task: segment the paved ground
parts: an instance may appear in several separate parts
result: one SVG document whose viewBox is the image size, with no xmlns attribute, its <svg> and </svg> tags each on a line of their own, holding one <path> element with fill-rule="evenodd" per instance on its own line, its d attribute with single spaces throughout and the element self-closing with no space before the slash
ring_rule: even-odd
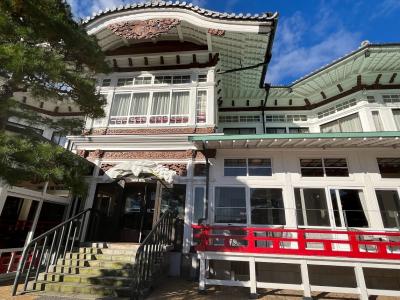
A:
<svg viewBox="0 0 400 300">
<path fill-rule="evenodd" d="M 202 295 L 197 292 L 197 282 L 190 281 L 182 279 L 169 278 L 165 278 L 160 284 L 155 291 L 152 292 L 148 298 L 148 300 L 159 300 L 163 299 L 180 300 L 239 300 L 248 299 L 249 293 L 249 288 L 224 287 L 208 287 L 206 294 Z M 260 295 L 259 299 L 266 300 L 302 300 L 302 296 L 300 292 L 283 290 L 258 290 Z M 39 295 L 26 295 L 14 297 L 11 296 L 11 292 L 12 282 L 0 282 L 0 300 L 37 300 Z M 326 300 L 355 300 L 359 298 L 356 296 L 335 294 L 331 293 L 319 293 L 313 295 L 313 299 Z M 388 300 L 400 299 L 400 295 L 399 297 L 372 297 L 369 299 Z M 51 297 L 52 300 L 61 299 L 76 299 L 76 297 L 65 298 Z"/>
</svg>

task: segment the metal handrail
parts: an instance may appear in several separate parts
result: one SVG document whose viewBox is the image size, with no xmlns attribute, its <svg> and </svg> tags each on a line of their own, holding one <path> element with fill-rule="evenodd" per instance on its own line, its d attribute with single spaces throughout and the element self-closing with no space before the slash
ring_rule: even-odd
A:
<svg viewBox="0 0 400 300">
<path fill-rule="evenodd" d="M 132 299 L 138 299 L 141 297 L 144 290 L 151 285 L 156 276 L 156 272 L 155 268 L 157 264 L 162 264 L 164 259 L 164 254 L 168 251 L 167 247 L 171 245 L 173 241 L 173 236 L 174 220 L 177 213 L 171 210 L 167 210 L 161 217 L 136 251 L 132 293 Z"/>
<path fill-rule="evenodd" d="M 35 238 L 24 247 L 20 261 L 17 270 L 12 291 L 12 296 L 16 295 L 21 276 L 24 275 L 24 284 L 22 292 L 26 292 L 29 279 L 32 279 L 30 275 L 32 271 L 34 274 L 34 282 L 37 281 L 40 272 L 43 271 L 48 272 L 50 265 L 53 265 L 60 258 L 66 259 L 65 258 L 67 251 L 71 254 L 75 244 L 80 242 L 86 236 L 82 236 L 84 227 L 89 228 L 89 222 L 92 222 L 90 228 L 93 232 L 97 227 L 93 222 L 98 220 L 90 219 L 92 212 L 95 218 L 98 214 L 98 211 L 92 208 L 90 208 L 83 211 L 54 227 L 48 231 Z M 26 274 L 24 272 L 27 266 Z"/>
</svg>

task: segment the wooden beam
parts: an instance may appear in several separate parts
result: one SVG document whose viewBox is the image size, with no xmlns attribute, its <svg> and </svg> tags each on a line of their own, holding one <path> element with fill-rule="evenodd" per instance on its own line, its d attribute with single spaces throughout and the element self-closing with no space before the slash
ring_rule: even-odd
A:
<svg viewBox="0 0 400 300">
<path fill-rule="evenodd" d="M 310 106 L 311 104 L 309 100 L 310 99 L 305 98 L 304 101 L 306 105 L 306 106 Z"/>
<path fill-rule="evenodd" d="M 357 86 L 361 86 L 362 84 L 362 77 L 363 76 L 359 75 L 357 77 Z"/>
<path fill-rule="evenodd" d="M 342 86 L 340 85 L 342 84 L 337 84 L 337 89 L 338 87 L 339 92 L 343 92 L 344 91 Z"/>
<path fill-rule="evenodd" d="M 176 55 L 176 63 L 179 64 L 180 64 L 180 56 L 178 55 Z"/>
<path fill-rule="evenodd" d="M 164 63 L 164 57 L 162 56 L 160 56 L 160 64 L 163 65 Z"/>
<path fill-rule="evenodd" d="M 118 68 L 118 64 L 116 59 L 113 59 L 113 66 L 116 68 Z"/>
<path fill-rule="evenodd" d="M 321 95 L 324 100 L 327 99 L 326 94 L 322 91 L 321 90 Z"/>
<path fill-rule="evenodd" d="M 128 58 L 128 62 L 129 66 L 133 66 L 133 62 L 131 58 Z"/>
<path fill-rule="evenodd" d="M 144 64 L 147 65 L 149 64 L 148 59 L 148 57 L 144 57 Z"/>
<path fill-rule="evenodd" d="M 393 83 L 397 75 L 397 73 L 393 73 L 393 74 L 390 79 L 389 82 L 389 83 Z"/>
<path fill-rule="evenodd" d="M 193 62 L 194 64 L 197 63 L 197 59 L 196 54 L 193 54 L 192 58 L 193 56 Z"/>
<path fill-rule="evenodd" d="M 379 84 L 380 79 L 382 76 L 382 74 L 378 74 L 375 81 L 375 84 Z"/>
</svg>

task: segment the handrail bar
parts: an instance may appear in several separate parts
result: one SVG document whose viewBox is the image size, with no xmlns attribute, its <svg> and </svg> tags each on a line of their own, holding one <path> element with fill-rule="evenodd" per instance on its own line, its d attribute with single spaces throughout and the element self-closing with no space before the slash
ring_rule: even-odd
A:
<svg viewBox="0 0 400 300">
<path fill-rule="evenodd" d="M 47 231 L 30 241 L 24 248 L 25 248 L 31 245 L 35 242 L 36 242 L 42 238 L 50 234 L 63 226 L 84 214 L 89 211 L 93 211 L 97 212 L 97 210 L 92 208 L 88 208 L 74 216 L 57 225 L 51 229 Z"/>
<path fill-rule="evenodd" d="M 68 250 L 71 254 L 76 243 L 81 241 L 85 236 L 83 231 L 88 232 L 89 227 L 85 228 L 90 222 L 93 227 L 93 221 L 98 219 L 92 219 L 93 215 L 92 212 L 98 214 L 98 211 L 92 208 L 88 208 L 61 223 L 35 238 L 24 246 L 15 277 L 12 290 L 12 296 L 16 295 L 21 275 L 23 275 L 24 279 L 23 288 L 22 292 L 26 292 L 27 290 L 29 280 L 33 279 L 34 284 L 37 280 L 40 272 L 44 271 L 48 272 L 50 266 L 57 262 L 60 257 L 65 258 Z M 26 267 L 28 266 L 26 274 L 24 271 Z M 31 276 L 31 272 L 33 272 L 33 277 Z"/>
</svg>

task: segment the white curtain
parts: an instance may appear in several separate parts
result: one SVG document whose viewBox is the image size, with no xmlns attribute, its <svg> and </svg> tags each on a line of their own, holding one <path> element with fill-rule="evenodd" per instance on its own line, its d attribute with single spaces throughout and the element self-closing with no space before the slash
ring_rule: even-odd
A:
<svg viewBox="0 0 400 300">
<path fill-rule="evenodd" d="M 207 103 L 207 91 L 198 91 L 197 95 L 196 110 L 196 114 L 197 122 L 205 122 L 206 111 Z"/>
<path fill-rule="evenodd" d="M 380 115 L 378 111 L 373 111 L 372 114 L 373 119 L 376 131 L 383 131 L 383 126 L 381 120 Z"/>
<path fill-rule="evenodd" d="M 168 115 L 169 113 L 170 93 L 168 92 L 157 92 L 153 93 L 153 98 L 151 110 L 151 114 L 154 115 Z"/>
<path fill-rule="evenodd" d="M 394 111 L 393 109 L 393 114 L 396 125 L 398 130 L 400 130 L 400 109 L 395 109 Z"/>
<path fill-rule="evenodd" d="M 113 116 L 126 116 L 128 115 L 131 97 L 131 96 L 130 92 L 129 94 L 116 94 L 113 101 L 110 115 Z"/>
<path fill-rule="evenodd" d="M 189 114 L 189 93 L 190 92 L 187 91 L 183 92 L 172 92 L 171 111 L 171 115 L 185 115 Z"/>
<path fill-rule="evenodd" d="M 362 132 L 362 127 L 361 122 L 359 118 L 358 114 L 354 114 L 343 118 L 339 120 L 341 128 L 341 132 Z"/>
<path fill-rule="evenodd" d="M 141 115 L 147 115 L 147 111 L 149 99 L 149 93 L 135 93 L 134 95 L 133 93 L 132 104 L 130 110 L 130 115 L 134 116 Z"/>
</svg>

